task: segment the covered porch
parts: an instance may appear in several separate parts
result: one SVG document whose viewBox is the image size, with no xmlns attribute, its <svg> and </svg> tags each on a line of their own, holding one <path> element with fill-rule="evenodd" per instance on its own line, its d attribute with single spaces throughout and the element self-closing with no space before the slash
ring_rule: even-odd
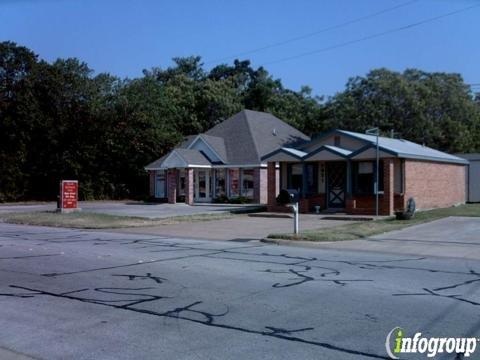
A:
<svg viewBox="0 0 480 360">
<path fill-rule="evenodd" d="M 179 202 L 184 202 L 189 205 L 196 203 L 209 203 L 216 202 L 220 203 L 232 201 L 262 204 L 262 198 L 260 191 L 260 186 L 256 185 L 261 183 L 262 172 L 266 173 L 266 168 L 245 168 L 239 167 L 233 168 L 219 167 L 191 167 L 181 167 L 150 170 L 150 184 L 151 194 L 157 199 L 167 201 L 172 204 Z M 266 195 L 263 203 L 266 204 Z M 266 175 L 262 177 L 266 180 Z"/>
<path fill-rule="evenodd" d="M 280 189 L 293 189 L 298 191 L 300 195 L 299 208 L 302 213 L 314 212 L 318 209 L 328 212 L 343 212 L 348 214 L 369 215 L 375 214 L 376 193 L 378 192 L 380 215 L 392 215 L 396 209 L 404 209 L 404 164 L 402 159 L 395 157 L 388 153 L 380 151 L 379 172 L 379 180 L 376 184 L 376 154 L 369 149 L 355 152 L 338 147 L 327 145 L 323 145 L 314 151 L 307 153 L 294 149 L 283 148 L 268 156 L 268 175 L 269 183 L 276 181 L 274 169 L 277 164 L 280 168 Z M 289 209 L 277 203 L 278 194 L 271 191 L 269 186 L 268 206 L 270 211 L 285 211 Z"/>
</svg>

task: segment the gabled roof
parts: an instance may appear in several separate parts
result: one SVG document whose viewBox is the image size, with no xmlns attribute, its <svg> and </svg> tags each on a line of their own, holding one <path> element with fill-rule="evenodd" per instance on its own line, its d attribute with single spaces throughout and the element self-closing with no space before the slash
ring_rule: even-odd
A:
<svg viewBox="0 0 480 360">
<path fill-rule="evenodd" d="M 312 151 L 306 155 L 303 159 L 307 161 L 310 160 L 332 160 L 336 158 L 339 159 L 345 159 L 349 157 L 352 151 L 338 147 L 329 145 L 323 145 L 318 148 Z"/>
<path fill-rule="evenodd" d="M 334 158 L 363 159 L 372 158 L 376 145 L 376 136 L 341 130 L 333 130 L 326 133 L 320 134 L 316 136 L 308 143 L 302 143 L 297 148 L 297 152 L 305 154 L 297 157 L 299 161 L 326 160 L 331 160 Z M 379 148 L 381 156 L 392 156 L 402 158 L 441 162 L 464 164 L 469 163 L 465 159 L 402 139 L 397 139 L 385 137 L 379 137 Z M 358 140 L 365 145 L 354 151 L 348 150 L 337 146 L 327 145 L 322 145 L 314 150 L 306 153 L 302 150 L 307 148 L 313 144 L 332 135 L 343 135 Z M 281 148 L 268 154 L 263 157 L 264 160 L 273 161 L 293 161 L 285 148 Z M 280 152 L 284 154 L 282 159 Z"/>
<path fill-rule="evenodd" d="M 192 165 L 199 165 L 204 166 L 211 165 L 211 163 L 209 159 L 201 152 L 197 150 L 191 149 L 175 149 L 174 152 L 181 156 L 185 161 L 187 164 Z"/>
<path fill-rule="evenodd" d="M 455 163 L 466 164 L 465 160 L 456 156 L 406 140 L 379 136 L 379 146 L 383 151 L 398 157 L 405 158 L 424 160 Z M 326 133 L 316 136 L 314 140 L 317 141 L 320 139 L 325 138 L 333 134 L 344 135 L 355 139 L 360 140 L 366 144 L 365 147 L 358 150 L 351 154 L 352 159 L 363 151 L 366 151 L 376 144 L 376 136 L 354 132 L 336 129 Z"/>
<path fill-rule="evenodd" d="M 274 161 L 301 161 L 307 154 L 308 153 L 293 148 L 283 147 L 272 152 L 267 154 L 262 157 L 262 162 L 263 160 Z"/>
<path fill-rule="evenodd" d="M 193 149 L 188 149 L 178 148 L 173 150 L 169 153 L 161 158 L 153 162 L 145 167 L 146 170 L 156 170 L 169 168 L 173 167 L 177 168 L 200 167 L 208 167 L 212 165 L 211 161 L 200 151 Z"/>
<path fill-rule="evenodd" d="M 213 159 L 207 159 L 207 155 L 211 157 L 210 150 L 218 157 L 223 165 L 261 165 L 263 156 L 283 146 L 295 146 L 302 142 L 310 141 L 309 137 L 271 114 L 257 111 L 243 110 L 224 121 L 202 134 L 188 136 L 174 151 L 185 149 L 193 150 L 197 141 L 202 141 L 208 149 L 210 155 L 200 152 L 198 152 L 214 166 Z M 164 157 L 146 166 L 147 171 L 165 167 L 163 162 L 168 158 Z M 184 157 L 194 157 L 193 153 Z M 195 161 L 200 159 L 197 153 Z"/>
<path fill-rule="evenodd" d="M 223 163 L 227 163 L 228 162 L 226 148 L 224 139 L 220 137 L 208 135 L 206 134 L 201 134 L 197 137 L 199 137 L 207 143 L 219 157 Z"/>
</svg>

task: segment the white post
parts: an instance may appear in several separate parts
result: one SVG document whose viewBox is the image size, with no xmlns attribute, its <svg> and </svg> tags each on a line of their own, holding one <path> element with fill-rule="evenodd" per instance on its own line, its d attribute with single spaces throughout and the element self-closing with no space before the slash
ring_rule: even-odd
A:
<svg viewBox="0 0 480 360">
<path fill-rule="evenodd" d="M 294 234 L 297 235 L 298 235 L 299 231 L 299 220 L 298 222 L 299 213 L 298 215 L 299 206 L 298 202 L 293 205 L 294 215 Z"/>
</svg>

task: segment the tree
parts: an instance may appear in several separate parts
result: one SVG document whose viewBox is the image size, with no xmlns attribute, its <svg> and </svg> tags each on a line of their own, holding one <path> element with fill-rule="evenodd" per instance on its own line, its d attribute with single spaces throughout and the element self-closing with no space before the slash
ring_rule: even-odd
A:
<svg viewBox="0 0 480 360">
<path fill-rule="evenodd" d="M 36 101 L 31 92 L 30 75 L 37 63 L 37 56 L 27 48 L 19 46 L 11 42 L 2 42 L 0 46 L 0 202 L 24 197 L 27 188 L 26 179 L 24 173 L 29 143 L 32 132 L 32 122 L 37 113 L 35 105 Z"/>
<path fill-rule="evenodd" d="M 368 73 L 366 77 L 356 77 L 349 80 L 346 86 L 346 90 L 332 97 L 325 105 L 328 127 L 344 128 L 354 131 L 363 131 L 368 128 L 378 126 L 385 131 L 393 129 L 409 140 L 420 143 L 449 152 L 467 152 L 480 148 L 479 136 L 480 113 L 478 105 L 473 101 L 473 96 L 460 75 L 456 74 L 436 73 L 429 73 L 414 69 L 409 69 L 402 73 L 395 72 L 385 69 L 376 69 Z"/>
</svg>

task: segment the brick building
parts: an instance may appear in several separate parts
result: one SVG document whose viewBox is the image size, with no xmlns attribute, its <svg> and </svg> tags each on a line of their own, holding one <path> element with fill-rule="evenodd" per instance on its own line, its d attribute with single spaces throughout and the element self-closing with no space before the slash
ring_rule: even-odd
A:
<svg viewBox="0 0 480 360">
<path fill-rule="evenodd" d="M 181 201 L 191 205 L 195 202 L 212 202 L 219 198 L 226 199 L 245 198 L 252 202 L 267 204 L 267 164 L 261 160 L 263 156 L 283 146 L 295 146 L 299 143 L 310 140 L 309 137 L 272 115 L 267 113 L 244 110 L 227 119 L 204 133 L 190 136 L 180 145 L 164 156 L 145 167 L 150 177 L 150 195 L 155 198 L 173 203 Z"/>
<path fill-rule="evenodd" d="M 311 212 L 317 205 L 323 210 L 342 211 L 352 214 L 375 214 L 376 190 L 379 197 L 379 214 L 390 215 L 396 210 L 404 210 L 407 200 L 412 196 L 415 200 L 418 209 L 445 207 L 463 203 L 466 199 L 466 166 L 469 161 L 406 140 L 383 137 L 379 137 L 379 181 L 376 185 L 376 136 L 339 130 L 334 130 L 317 136 L 294 147 L 281 147 L 263 157 L 263 161 L 268 163 L 268 206 L 271 211 L 281 211 L 286 209 L 277 205 L 276 198 L 278 191 L 275 185 L 278 181 L 280 189 L 294 189 L 300 192 L 300 212 Z"/>
</svg>

